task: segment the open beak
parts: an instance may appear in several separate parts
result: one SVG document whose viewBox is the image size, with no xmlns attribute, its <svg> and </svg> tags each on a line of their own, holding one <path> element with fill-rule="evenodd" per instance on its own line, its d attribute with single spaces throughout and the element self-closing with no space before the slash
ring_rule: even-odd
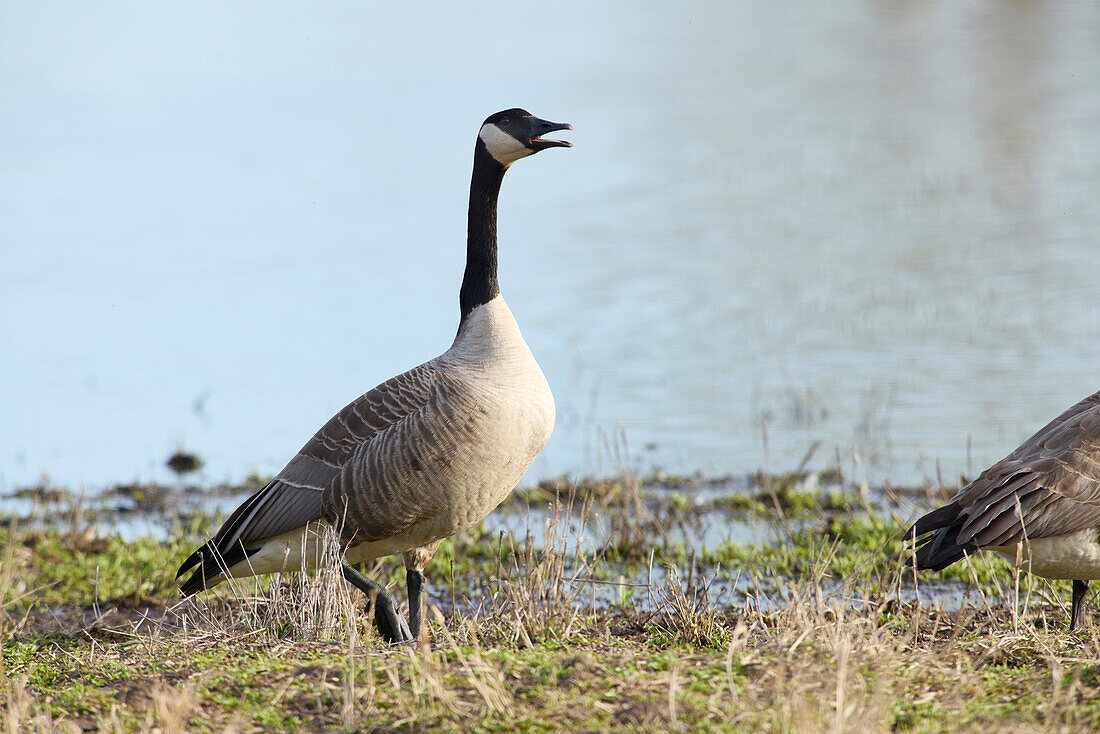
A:
<svg viewBox="0 0 1100 734">
<path fill-rule="evenodd" d="M 571 147 L 571 142 L 560 140 L 545 140 L 541 136 L 551 132 L 566 130 L 572 130 L 572 125 L 565 123 L 556 123 L 547 121 L 533 116 L 530 120 L 532 134 L 528 146 L 537 151 L 551 147 Z"/>
</svg>

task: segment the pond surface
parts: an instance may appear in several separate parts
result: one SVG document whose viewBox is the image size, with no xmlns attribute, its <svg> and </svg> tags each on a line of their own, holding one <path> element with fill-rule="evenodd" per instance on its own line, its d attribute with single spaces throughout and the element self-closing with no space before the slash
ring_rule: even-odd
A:
<svg viewBox="0 0 1100 734">
<path fill-rule="evenodd" d="M 903 482 L 982 469 L 1074 401 L 1099 388 L 1100 316 L 1096 291 L 1100 254 L 1100 4 L 975 2 L 922 4 L 867 1 L 779 6 L 774 3 L 557 3 L 532 17 L 503 2 L 377 6 L 350 1 L 282 8 L 259 2 L 66 6 L 5 4 L 0 18 L 0 243 L 0 491 L 37 481 L 43 473 L 76 490 L 122 481 L 167 481 L 167 456 L 182 446 L 205 458 L 204 482 L 237 481 L 250 472 L 274 473 L 333 412 L 374 384 L 447 348 L 456 326 L 471 148 L 481 118 L 514 104 L 575 125 L 573 150 L 550 150 L 510 172 L 501 200 L 501 285 L 557 396 L 559 426 L 531 475 L 611 474 L 623 467 L 717 474 L 794 468 L 819 440 L 812 463 Z"/>
</svg>

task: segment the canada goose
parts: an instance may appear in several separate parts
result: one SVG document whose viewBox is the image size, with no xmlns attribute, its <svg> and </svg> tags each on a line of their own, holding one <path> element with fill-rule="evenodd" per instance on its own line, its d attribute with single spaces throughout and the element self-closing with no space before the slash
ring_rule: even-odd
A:
<svg viewBox="0 0 1100 734">
<path fill-rule="evenodd" d="M 423 607 L 424 569 L 443 539 L 479 523 L 509 494 L 550 438 L 556 416 L 552 393 L 499 290 L 497 278 L 497 198 L 504 174 L 514 161 L 552 147 L 571 147 L 569 142 L 541 138 L 543 134 L 572 128 L 569 124 L 544 121 L 519 108 L 494 113 L 482 123 L 475 146 L 468 218 L 467 261 L 459 295 L 460 323 L 452 346 L 440 356 L 384 382 L 351 403 L 329 420 L 270 483 L 239 505 L 211 540 L 186 558 L 175 578 L 199 565 L 180 590 L 187 596 L 226 579 L 314 566 L 319 555 L 317 523 L 336 526 L 344 553 L 343 577 L 374 599 L 375 622 L 384 640 L 399 642 L 419 638 Z M 393 596 L 348 564 L 403 552 L 410 606 L 409 624 L 397 614 Z"/>
<path fill-rule="evenodd" d="M 1100 391 L 1071 407 L 957 493 L 948 504 L 919 518 L 907 535 L 912 538 L 933 533 L 919 541 L 915 559 L 918 569 L 940 570 L 978 550 L 993 550 L 1035 574 L 1049 579 L 1073 579 L 1073 597 L 1069 630 L 1075 629 L 1092 579 L 1100 579 Z"/>
</svg>

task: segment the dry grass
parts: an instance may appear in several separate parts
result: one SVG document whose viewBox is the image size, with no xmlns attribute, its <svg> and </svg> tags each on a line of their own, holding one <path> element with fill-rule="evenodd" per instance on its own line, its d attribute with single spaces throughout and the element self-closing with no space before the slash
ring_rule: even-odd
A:
<svg viewBox="0 0 1100 734">
<path fill-rule="evenodd" d="M 358 593 L 344 581 L 340 568 L 342 557 L 337 536 L 331 527 L 319 526 L 311 531 L 319 537 L 321 550 L 318 568 L 312 573 L 274 574 L 267 578 L 230 579 L 210 593 L 193 597 L 171 607 L 184 634 L 210 635 L 216 638 L 240 634 L 275 640 L 290 637 L 301 640 L 349 639 L 353 645 L 358 639 L 354 622 L 358 617 L 353 596 Z"/>
<path fill-rule="evenodd" d="M 364 600 L 342 581 L 333 552 L 317 573 L 237 582 L 187 601 L 165 594 L 149 604 L 36 604 L 50 539 L 11 530 L 0 557 L 1 631 L 6 642 L 0 668 L 0 734 L 47 731 L 490 731 L 690 731 L 859 732 L 914 731 L 1095 731 L 1100 725 L 1100 634 L 1090 616 L 1079 634 L 1066 634 L 1064 611 L 1027 577 L 1003 579 L 1007 609 L 988 600 L 951 613 L 901 603 L 914 578 L 904 566 L 880 576 L 871 561 L 839 580 L 833 570 L 843 544 L 826 538 L 809 544 L 806 560 L 782 578 L 781 593 L 719 606 L 711 593 L 717 571 L 689 562 L 660 572 L 637 604 L 602 605 L 588 596 L 608 556 L 579 542 L 586 513 L 569 504 L 572 493 L 550 506 L 540 544 L 500 539 L 495 572 L 462 592 L 480 601 L 478 606 L 428 610 L 432 643 L 390 648 L 379 641 L 362 610 Z M 62 546 L 71 556 L 105 549 L 87 539 Z M 740 569 L 758 587 L 768 568 Z M 97 589 L 108 583 L 96 566 Z M 131 593 L 119 586 L 115 600 Z"/>
</svg>

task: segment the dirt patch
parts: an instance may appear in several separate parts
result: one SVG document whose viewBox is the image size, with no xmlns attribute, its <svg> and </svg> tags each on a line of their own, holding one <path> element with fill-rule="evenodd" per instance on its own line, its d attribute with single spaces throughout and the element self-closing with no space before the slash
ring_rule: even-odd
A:
<svg viewBox="0 0 1100 734">
<path fill-rule="evenodd" d="M 119 702 L 139 712 L 145 711 L 155 707 L 157 701 L 175 693 L 182 682 L 186 680 L 186 676 L 178 673 L 155 676 L 143 676 L 120 682 L 116 685 L 116 692 L 114 696 Z"/>
</svg>

